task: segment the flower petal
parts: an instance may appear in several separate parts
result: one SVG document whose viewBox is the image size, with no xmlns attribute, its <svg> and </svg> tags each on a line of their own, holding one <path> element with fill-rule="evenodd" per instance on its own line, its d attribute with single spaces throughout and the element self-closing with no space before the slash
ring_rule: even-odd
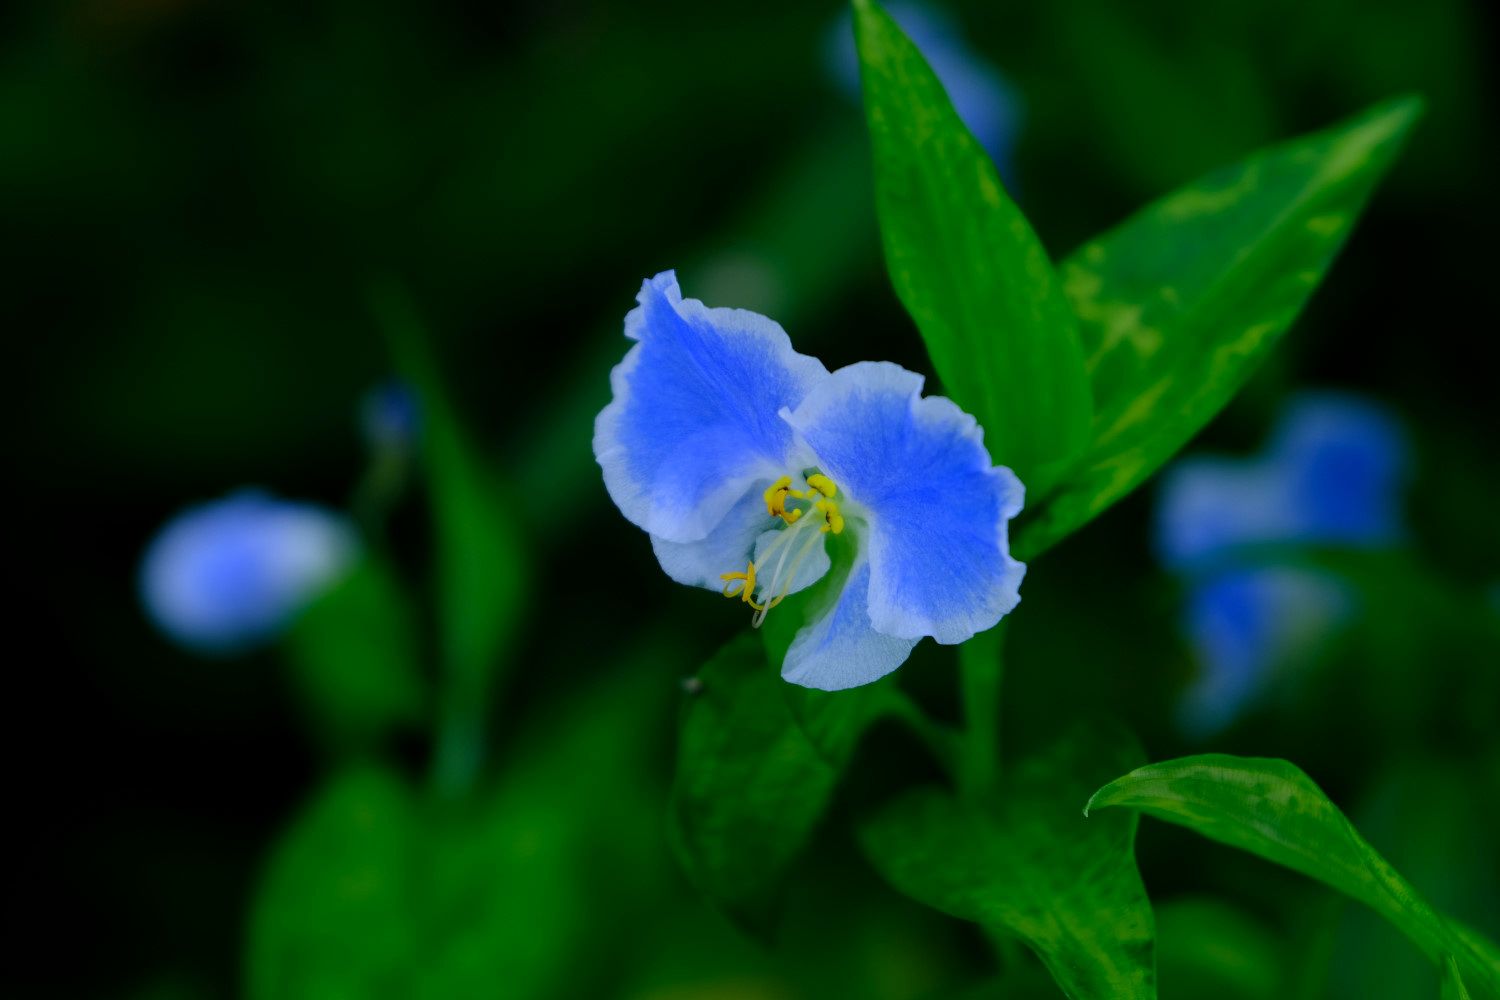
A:
<svg viewBox="0 0 1500 1000">
<path fill-rule="evenodd" d="M 831 563 L 825 542 L 826 536 L 815 529 L 806 529 L 799 535 L 786 535 L 787 527 L 762 533 L 755 546 L 755 560 L 761 592 L 757 599 L 763 603 L 777 595 L 788 595 L 798 593 L 820 580 L 829 570 Z M 790 574 L 789 581 L 783 579 L 784 574 Z"/>
<path fill-rule="evenodd" d="M 1248 461 L 1217 456 L 1195 456 L 1176 462 L 1163 474 L 1156 513 L 1155 538 L 1158 559 L 1169 569 L 1196 570 L 1211 565 L 1229 552 L 1245 546 L 1283 540 L 1295 534 L 1294 511 L 1281 470 L 1261 460 Z"/>
<path fill-rule="evenodd" d="M 651 536 L 653 549 L 664 571 L 675 581 L 682 584 L 716 590 L 725 587 L 720 574 L 744 571 L 756 548 L 757 540 L 773 521 L 762 498 L 762 489 L 757 483 L 738 501 L 706 537 L 692 542 L 672 542 L 655 535 Z"/>
<path fill-rule="evenodd" d="M 1323 392 L 1303 394 L 1293 401 L 1282 416 L 1269 450 L 1270 458 L 1282 471 L 1296 519 L 1296 539 L 1328 544 L 1381 545 L 1398 541 L 1402 534 L 1401 488 L 1409 464 L 1405 439 L 1397 420 L 1378 404 L 1351 395 Z"/>
<path fill-rule="evenodd" d="M 637 307 L 626 316 L 626 335 L 638 342 L 611 374 L 613 401 L 598 415 L 593 447 L 611 497 L 629 520 L 661 539 L 678 543 L 704 539 L 754 482 L 772 480 L 796 466 L 794 434 L 778 417 L 779 409 L 797 405 L 827 371 L 818 360 L 795 352 L 781 327 L 765 317 L 744 310 L 707 308 L 699 301 L 682 299 L 674 273 L 669 270 L 642 284 Z"/>
<path fill-rule="evenodd" d="M 1255 545 L 1308 544 L 1378 546 L 1398 541 L 1402 534 L 1401 485 L 1407 469 L 1406 446 L 1398 424 L 1378 406 L 1358 398 L 1335 393 L 1317 393 L 1300 396 L 1281 416 L 1271 442 L 1260 456 L 1244 459 L 1207 455 L 1180 460 L 1163 476 L 1155 528 L 1157 553 L 1167 568 L 1197 572 L 1233 555 L 1236 550 Z"/>
<path fill-rule="evenodd" d="M 890 636 L 876 631 L 871 625 L 867 599 L 871 583 L 871 569 L 868 561 L 860 560 L 852 569 L 846 583 L 823 615 L 799 630 L 785 657 L 782 672 L 783 679 L 802 686 L 824 690 L 842 690 L 873 682 L 889 673 L 906 661 L 917 640 Z"/>
<path fill-rule="evenodd" d="M 1183 693 L 1178 713 L 1181 728 L 1190 735 L 1203 738 L 1222 730 L 1274 685 L 1278 673 L 1303 667 L 1351 617 L 1356 609 L 1356 595 L 1342 580 L 1324 573 L 1299 567 L 1266 566 L 1224 571 L 1207 579 L 1193 589 L 1183 615 L 1183 629 L 1197 657 L 1201 673 Z"/>
<path fill-rule="evenodd" d="M 994 625 L 1017 604 L 1025 566 L 1009 556 L 1007 522 L 1021 510 L 1025 490 L 1010 470 L 992 465 L 976 421 L 944 397 L 921 397 L 922 377 L 890 363 L 861 362 L 836 371 L 793 412 L 783 414 L 816 454 L 817 464 L 849 497 L 849 514 L 866 518 L 871 577 L 868 604 L 872 626 L 883 634 L 913 640 L 930 635 L 942 643 L 958 643 Z"/>
<path fill-rule="evenodd" d="M 230 496 L 186 509 L 169 521 L 150 543 L 141 561 L 139 587 L 146 612 L 163 632 L 183 646 L 209 655 L 243 652 L 278 635 L 297 614 L 349 570 L 359 553 L 358 537 L 352 525 L 338 513 L 310 504 L 283 500 L 255 490 L 243 490 Z"/>
</svg>

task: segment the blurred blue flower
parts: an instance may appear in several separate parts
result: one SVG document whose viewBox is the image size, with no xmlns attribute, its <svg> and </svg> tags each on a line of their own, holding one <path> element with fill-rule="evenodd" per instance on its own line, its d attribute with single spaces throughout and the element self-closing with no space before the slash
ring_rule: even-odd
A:
<svg viewBox="0 0 1500 1000">
<path fill-rule="evenodd" d="M 796 353 L 781 326 L 751 311 L 708 307 L 682 298 L 674 273 L 666 272 L 646 282 L 625 322 L 625 335 L 636 342 L 612 374 L 613 399 L 597 418 L 594 447 L 610 495 L 628 519 L 648 532 L 661 567 L 678 583 L 714 589 L 751 606 L 755 626 L 782 600 L 827 576 L 838 582 L 796 635 L 783 664 L 783 677 L 804 686 L 833 690 L 872 682 L 899 666 L 922 636 L 955 644 L 991 627 L 1017 604 L 1024 566 L 1009 557 L 1006 523 L 1021 510 L 1023 487 L 1009 470 L 992 466 L 976 421 L 947 399 L 921 396 L 922 378 L 893 364 L 861 362 L 830 373 L 816 359 Z"/>
<path fill-rule="evenodd" d="M 1346 394 L 1320 393 L 1298 396 L 1283 413 L 1264 455 L 1243 460 L 1221 456 L 1194 456 L 1178 462 L 1163 475 L 1156 520 L 1157 555 L 1168 568 L 1188 571 L 1202 568 L 1253 545 L 1295 544 L 1379 547 L 1397 542 L 1402 535 L 1401 492 L 1408 465 L 1406 442 L 1397 421 L 1379 405 Z"/>
<path fill-rule="evenodd" d="M 140 569 L 139 588 L 146 612 L 160 630 L 182 646 L 208 655 L 242 652 L 276 636 L 296 614 L 348 570 L 359 550 L 355 533 L 342 516 L 318 506 L 281 500 L 257 491 L 246 491 L 184 510 L 167 523 L 147 547 Z"/>
<path fill-rule="evenodd" d="M 1229 723 L 1270 684 L 1276 673 L 1313 654 L 1355 611 L 1355 595 L 1342 581 L 1327 573 L 1304 568 L 1250 564 L 1249 554 L 1256 546 L 1291 545 L 1371 548 L 1394 544 L 1402 538 L 1401 494 L 1408 467 L 1407 445 L 1397 421 L 1378 405 L 1347 394 L 1319 393 L 1300 396 L 1286 408 L 1263 455 L 1244 459 L 1199 455 L 1177 463 L 1163 477 L 1156 518 L 1156 548 L 1163 564 L 1187 577 L 1191 589 L 1182 626 L 1203 671 L 1181 704 L 1184 730 L 1206 736 Z"/>
<path fill-rule="evenodd" d="M 1268 691 L 1279 672 L 1294 670 L 1348 620 L 1355 607 L 1354 595 L 1346 584 L 1329 574 L 1299 567 L 1260 566 L 1226 570 L 1202 580 L 1191 590 L 1184 618 L 1184 630 L 1197 655 L 1202 670 L 1179 703 L 1179 726 L 1190 735 L 1204 738 L 1222 729 Z"/>
<path fill-rule="evenodd" d="M 970 48 L 956 22 L 946 12 L 926 4 L 897 2 L 886 5 L 886 10 L 926 58 L 951 99 L 960 118 L 994 160 L 1003 178 L 1010 183 L 1013 148 L 1024 119 L 1024 106 L 1018 94 L 999 72 Z M 826 60 L 829 72 L 841 90 L 857 102 L 861 100 L 858 56 L 854 41 L 851 18 L 846 11 L 830 32 Z"/>
<path fill-rule="evenodd" d="M 361 399 L 359 413 L 360 428 L 367 447 L 374 453 L 408 453 L 415 448 L 420 434 L 421 424 L 420 408 L 416 393 L 404 381 L 390 380 L 372 387 Z"/>
</svg>

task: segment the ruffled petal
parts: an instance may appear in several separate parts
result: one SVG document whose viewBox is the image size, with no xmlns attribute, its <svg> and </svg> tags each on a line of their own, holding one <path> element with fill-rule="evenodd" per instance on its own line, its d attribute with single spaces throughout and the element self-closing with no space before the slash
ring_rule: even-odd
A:
<svg viewBox="0 0 1500 1000">
<path fill-rule="evenodd" d="M 921 397 L 922 377 L 890 363 L 863 362 L 840 369 L 812 391 L 800 407 L 783 415 L 809 445 L 821 470 L 834 479 L 847 499 L 847 514 L 867 521 L 870 579 L 868 603 L 871 625 L 885 635 L 911 640 L 930 635 L 943 644 L 957 643 L 993 626 L 1017 604 L 1025 566 L 1009 557 L 1007 523 L 1022 507 L 1025 489 L 1010 470 L 992 465 L 976 421 L 944 397 Z"/>
<path fill-rule="evenodd" d="M 665 541 L 688 542 L 704 539 L 756 482 L 769 482 L 797 466 L 795 437 L 778 415 L 780 408 L 796 406 L 828 372 L 817 359 L 796 353 L 779 324 L 745 310 L 705 308 L 699 301 L 682 299 L 674 273 L 668 270 L 643 284 L 636 308 L 626 316 L 625 335 L 638 342 L 611 374 L 613 399 L 596 420 L 594 450 L 611 497 L 629 520 Z"/>
<path fill-rule="evenodd" d="M 854 566 L 845 584 L 823 615 L 799 630 L 785 657 L 781 674 L 787 681 L 807 687 L 830 691 L 850 688 L 874 682 L 899 667 L 909 656 L 917 640 L 895 637 L 876 631 L 871 622 L 867 600 L 871 584 L 871 569 L 868 562 L 861 560 Z"/>
</svg>

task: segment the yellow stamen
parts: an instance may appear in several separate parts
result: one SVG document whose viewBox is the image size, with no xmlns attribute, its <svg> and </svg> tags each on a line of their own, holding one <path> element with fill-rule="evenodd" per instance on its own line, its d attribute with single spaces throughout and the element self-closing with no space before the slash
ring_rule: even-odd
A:
<svg viewBox="0 0 1500 1000">
<path fill-rule="evenodd" d="M 755 610 L 751 625 L 759 627 L 768 612 L 787 597 L 801 566 L 814 547 L 819 534 L 841 534 L 845 525 L 845 519 L 833 498 L 838 494 L 838 486 L 826 475 L 815 473 L 807 477 L 808 491 L 793 490 L 791 475 L 781 477 L 764 490 L 763 496 L 769 516 L 782 518 L 790 528 L 782 531 L 757 553 L 762 560 L 762 567 L 771 566 L 769 584 L 764 587 L 763 604 L 756 601 L 757 569 L 754 562 L 749 562 L 745 572 L 720 574 L 725 584 L 723 595 L 727 598 L 738 598 Z M 815 510 L 822 516 L 803 524 L 796 524 L 806 510 Z M 810 507 L 787 509 L 788 498 L 813 502 Z M 794 546 L 793 539 L 805 534 L 807 539 Z"/>
<path fill-rule="evenodd" d="M 837 495 L 838 489 L 836 484 L 828 477 L 820 473 L 815 473 L 807 478 L 808 485 L 815 490 L 831 500 Z"/>
<path fill-rule="evenodd" d="M 753 609 L 759 612 L 766 609 L 754 601 L 753 596 L 756 583 L 756 568 L 753 562 L 749 562 L 744 573 L 729 573 L 721 574 L 721 578 L 726 584 L 722 592 L 726 598 L 740 598 Z"/>
<path fill-rule="evenodd" d="M 824 524 L 819 528 L 821 532 L 826 533 L 841 534 L 845 522 L 837 504 L 830 500 L 818 500 L 813 507 L 824 515 Z"/>
<path fill-rule="evenodd" d="M 782 476 L 766 489 L 763 495 L 769 516 L 780 517 L 788 524 L 794 523 L 802 515 L 802 510 L 795 508 L 789 511 L 785 506 L 787 498 L 804 499 L 807 494 L 790 488 L 791 476 Z"/>
</svg>

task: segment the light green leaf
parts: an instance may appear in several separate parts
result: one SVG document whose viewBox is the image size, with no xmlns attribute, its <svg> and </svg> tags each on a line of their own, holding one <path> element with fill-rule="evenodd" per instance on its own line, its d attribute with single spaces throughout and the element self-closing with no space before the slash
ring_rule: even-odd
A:
<svg viewBox="0 0 1500 1000">
<path fill-rule="evenodd" d="M 1089 801 L 1089 811 L 1115 806 L 1137 810 L 1180 825 L 1313 877 L 1368 905 L 1396 926 L 1436 963 L 1452 953 L 1466 973 L 1496 996 L 1500 996 L 1500 964 L 1437 914 L 1401 876 L 1359 834 L 1340 811 L 1302 771 L 1286 761 L 1212 754 L 1184 758 L 1142 767 L 1100 788 Z"/>
<path fill-rule="evenodd" d="M 870 717 L 866 712 L 874 703 L 863 690 L 809 693 L 784 682 L 766 660 L 759 637 L 747 634 L 732 641 L 701 669 L 684 711 L 672 794 L 671 833 L 681 863 L 699 889 L 751 933 L 764 937 L 774 917 L 783 877 L 821 819 L 843 769 Z"/>
<path fill-rule="evenodd" d="M 374 306 L 387 334 L 400 373 L 416 391 L 421 409 L 421 450 L 433 519 L 438 628 L 444 671 L 441 736 L 436 765 L 442 787 L 464 788 L 473 782 L 481 753 L 482 712 L 507 644 L 519 622 L 525 574 L 525 543 L 517 528 L 513 490 L 504 489 L 483 464 L 450 405 L 414 307 L 399 286 L 383 285 L 375 289 Z"/>
<path fill-rule="evenodd" d="M 981 421 L 992 459 L 1013 469 L 1026 485 L 1033 504 L 1049 492 L 1063 466 L 1087 445 L 1091 410 L 1088 380 L 1073 316 L 1047 254 L 1020 210 L 1006 193 L 992 162 L 956 114 L 951 101 L 917 48 L 872 0 L 855 0 L 854 11 L 866 111 L 873 149 L 878 212 L 888 270 L 898 296 L 919 329 L 946 393 Z"/>
<path fill-rule="evenodd" d="M 1379 105 L 1340 125 L 1261 152 L 1240 163 L 1214 173 L 1150 205 L 1066 259 L 1059 269 L 1077 317 L 1095 402 L 1091 443 L 1082 459 L 1066 471 L 1054 496 L 1018 527 L 1015 548 L 1025 559 L 1040 553 L 1110 506 L 1147 478 L 1225 406 L 1298 315 L 1349 234 L 1375 184 L 1390 165 L 1421 110 L 1420 100 L 1408 98 Z"/>
<path fill-rule="evenodd" d="M 1043 755 L 1024 760 L 1005 776 L 992 803 L 969 805 L 938 788 L 921 789 L 891 803 L 860 828 L 861 841 L 874 866 L 898 889 L 927 905 L 998 932 L 1019 937 L 1040 957 L 1064 992 L 1072 998 L 1152 998 L 1156 997 L 1152 910 L 1134 860 L 1135 822 L 1084 818 L 1079 808 L 1095 777 L 1142 757 L 1132 740 L 1120 733 L 1080 728 Z"/>
<path fill-rule="evenodd" d="M 299 617 L 286 639 L 295 685 L 318 736 L 336 752 L 366 749 L 400 727 L 420 724 L 427 708 L 413 619 L 407 600 L 386 563 L 371 555 Z"/>
</svg>

